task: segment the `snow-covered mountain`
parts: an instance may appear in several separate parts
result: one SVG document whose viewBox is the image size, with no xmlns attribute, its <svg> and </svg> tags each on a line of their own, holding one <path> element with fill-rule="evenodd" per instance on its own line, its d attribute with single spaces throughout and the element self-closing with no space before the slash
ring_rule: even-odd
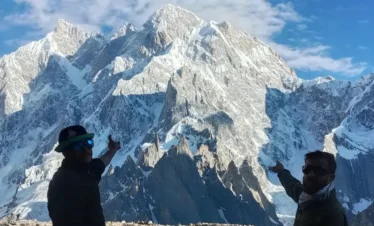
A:
<svg viewBox="0 0 374 226">
<path fill-rule="evenodd" d="M 374 144 L 370 138 L 374 124 L 373 119 L 374 75 L 366 76 L 356 82 L 336 81 L 330 77 L 307 81 L 297 78 L 296 74 L 269 46 L 226 23 L 208 22 L 181 8 L 167 5 L 155 13 L 139 30 L 127 23 L 113 34 L 105 37 L 99 34 L 89 34 L 63 20 L 58 21 L 55 31 L 39 41 L 31 43 L 0 59 L 0 194 L 0 214 L 20 213 L 22 218 L 49 220 L 46 209 L 46 193 L 49 181 L 61 162 L 62 156 L 54 152 L 59 131 L 67 125 L 81 124 L 96 134 L 94 154 L 99 155 L 105 150 L 107 135 L 111 134 L 122 143 L 122 149 L 116 156 L 101 182 L 102 202 L 107 220 L 152 220 L 159 223 L 222 222 L 262 225 L 287 225 L 292 219 L 296 207 L 282 189 L 275 175 L 267 172 L 267 167 L 280 159 L 296 176 L 300 178 L 304 153 L 321 148 L 336 154 L 338 160 L 337 187 L 340 199 L 349 213 L 355 214 L 373 201 L 374 183 L 368 179 L 369 171 L 374 169 L 373 152 Z"/>
</svg>

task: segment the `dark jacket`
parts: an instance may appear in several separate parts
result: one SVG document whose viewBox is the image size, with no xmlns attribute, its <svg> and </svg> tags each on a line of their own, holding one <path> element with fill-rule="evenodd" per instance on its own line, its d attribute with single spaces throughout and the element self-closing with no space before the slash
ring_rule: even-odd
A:
<svg viewBox="0 0 374 226">
<path fill-rule="evenodd" d="M 61 166 L 54 175 L 49 185 L 48 195 L 48 209 L 50 217 L 54 226 L 105 226 L 105 223 L 100 201 L 100 196 L 98 184 L 105 169 L 104 163 L 99 159 L 93 159 L 90 164 L 84 164 L 64 159 Z"/>
<path fill-rule="evenodd" d="M 334 188 L 326 199 L 312 201 L 307 204 L 303 207 L 298 206 L 297 213 L 296 213 L 294 226 L 347 226 L 347 220 L 345 215 L 345 211 L 339 202 L 336 197 L 336 192 Z M 303 186 L 300 181 L 293 177 L 288 170 L 284 170 L 278 174 L 280 180 L 288 195 L 297 203 L 298 203 L 300 196 L 303 191 Z"/>
</svg>

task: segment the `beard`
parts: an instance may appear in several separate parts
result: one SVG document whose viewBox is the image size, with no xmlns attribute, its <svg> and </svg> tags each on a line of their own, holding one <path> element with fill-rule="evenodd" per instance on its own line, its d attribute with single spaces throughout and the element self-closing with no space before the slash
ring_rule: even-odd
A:
<svg viewBox="0 0 374 226">
<path fill-rule="evenodd" d="M 329 184 L 325 181 L 322 181 L 316 178 L 307 178 L 309 179 L 304 178 L 303 181 L 303 186 L 304 192 L 305 192 L 310 195 L 314 195 L 315 194 Z"/>
</svg>

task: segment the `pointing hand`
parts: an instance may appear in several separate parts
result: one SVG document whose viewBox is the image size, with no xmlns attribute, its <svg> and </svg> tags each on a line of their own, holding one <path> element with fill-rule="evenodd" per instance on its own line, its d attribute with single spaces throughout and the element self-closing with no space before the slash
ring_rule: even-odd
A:
<svg viewBox="0 0 374 226">
<path fill-rule="evenodd" d="M 108 138 L 109 142 L 108 140 L 108 149 L 111 150 L 117 151 L 118 150 L 121 148 L 120 143 L 121 142 L 113 141 L 111 134 L 110 136 L 109 134 Z"/>
<path fill-rule="evenodd" d="M 272 167 L 269 167 L 269 170 L 275 173 L 278 173 L 284 170 L 285 169 L 283 165 L 283 164 L 278 161 L 277 161 L 276 165 Z"/>
</svg>

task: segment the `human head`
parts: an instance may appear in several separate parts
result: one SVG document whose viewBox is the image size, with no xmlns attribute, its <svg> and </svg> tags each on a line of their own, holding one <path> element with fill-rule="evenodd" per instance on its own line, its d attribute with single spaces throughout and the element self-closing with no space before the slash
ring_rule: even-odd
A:
<svg viewBox="0 0 374 226">
<path fill-rule="evenodd" d="M 313 152 L 307 153 L 305 156 L 305 164 L 303 168 L 303 174 L 304 172 L 303 181 L 304 191 L 309 194 L 314 194 L 325 187 L 329 184 L 333 182 L 335 178 L 336 165 L 335 156 L 329 153 L 323 152 L 318 150 Z"/>
<path fill-rule="evenodd" d="M 81 162 L 87 163 L 91 162 L 92 158 L 93 138 L 95 134 L 88 133 L 84 127 L 79 125 L 71 126 L 63 129 L 60 133 L 59 138 L 59 145 L 55 150 L 58 152 L 62 152 L 65 158 L 75 160 Z"/>
</svg>

